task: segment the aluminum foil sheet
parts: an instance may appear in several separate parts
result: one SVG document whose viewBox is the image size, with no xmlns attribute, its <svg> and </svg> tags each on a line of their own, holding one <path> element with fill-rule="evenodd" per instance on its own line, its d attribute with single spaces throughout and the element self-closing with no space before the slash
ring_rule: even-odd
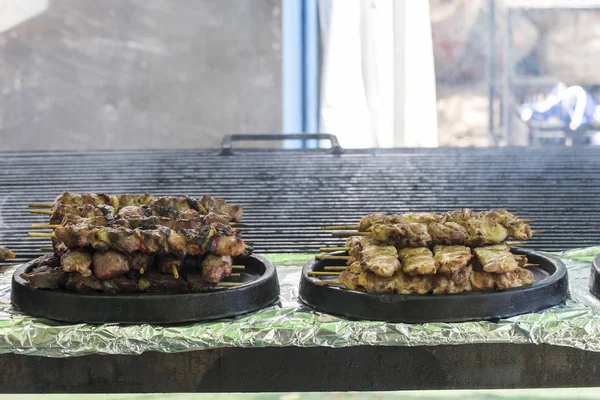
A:
<svg viewBox="0 0 600 400">
<path fill-rule="evenodd" d="M 247 316 L 179 326 L 66 324 L 21 314 L 10 305 L 10 285 L 14 266 L 0 272 L 0 352 L 53 357 L 66 357 L 93 354 L 138 354 L 149 351 L 176 352 L 223 347 L 310 346 L 340 347 L 366 345 L 391 346 L 424 346 L 478 343 L 494 343 L 547 344 L 565 346 L 591 351 L 600 351 L 600 301 L 587 291 L 591 259 L 600 252 L 598 247 L 568 251 L 559 255 L 567 265 L 569 274 L 570 296 L 564 303 L 541 312 L 523 315 L 495 322 L 483 322 L 410 324 L 364 321 L 352 321 L 315 311 L 298 302 L 298 286 L 302 264 L 312 257 L 305 255 L 269 255 L 277 267 L 282 294 L 279 303 Z"/>
</svg>

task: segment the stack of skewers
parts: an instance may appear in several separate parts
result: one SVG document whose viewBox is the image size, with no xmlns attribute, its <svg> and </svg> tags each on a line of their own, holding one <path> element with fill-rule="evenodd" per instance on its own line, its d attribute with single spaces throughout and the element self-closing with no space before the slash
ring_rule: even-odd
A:
<svg viewBox="0 0 600 400">
<path fill-rule="evenodd" d="M 527 268 L 538 265 L 529 263 L 526 256 L 511 254 L 510 246 L 522 243 L 531 238 L 534 232 L 526 222 L 506 210 L 475 212 L 466 209 L 441 214 L 427 213 L 410 213 L 397 215 L 373 214 L 363 217 L 357 226 L 325 226 L 324 230 L 344 230 L 355 229 L 355 232 L 333 232 L 334 237 L 347 237 L 345 247 L 321 248 L 325 252 L 340 250 L 347 251 L 349 255 L 320 255 L 315 258 L 325 260 L 346 260 L 346 266 L 326 266 L 323 271 L 310 272 L 309 275 L 323 277 L 337 277 L 337 280 L 320 280 L 315 283 L 327 285 L 342 285 L 349 289 L 365 291 L 369 293 L 428 294 L 451 294 L 475 291 L 498 291 L 534 284 L 534 274 Z M 507 242 L 509 236 L 522 242 Z"/>
<path fill-rule="evenodd" d="M 233 287 L 241 284 L 232 282 L 220 282 L 226 278 L 241 276 L 233 270 L 244 270 L 243 266 L 232 266 L 232 257 L 249 255 L 253 250 L 241 238 L 238 226 L 243 214 L 242 206 L 226 204 L 225 200 L 204 196 L 202 198 L 122 194 L 117 196 L 91 193 L 79 194 L 64 192 L 51 204 L 31 204 L 32 207 L 49 208 L 45 210 L 31 210 L 32 213 L 50 215 L 49 224 L 33 224 L 34 229 L 54 229 L 53 233 L 29 232 L 30 236 L 52 238 L 52 253 L 37 260 L 32 271 L 21 275 L 31 286 L 43 289 L 63 289 L 77 292 L 144 293 L 184 293 L 206 291 L 216 286 Z"/>
</svg>

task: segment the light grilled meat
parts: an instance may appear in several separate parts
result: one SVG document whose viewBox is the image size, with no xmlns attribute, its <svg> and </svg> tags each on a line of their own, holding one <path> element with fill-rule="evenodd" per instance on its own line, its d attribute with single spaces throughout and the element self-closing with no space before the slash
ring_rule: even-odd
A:
<svg viewBox="0 0 600 400">
<path fill-rule="evenodd" d="M 369 237 L 352 237 L 347 240 L 346 244 L 351 247 L 349 253 L 351 257 L 347 264 L 350 265 L 356 261 L 360 264 L 362 271 L 370 271 L 379 276 L 390 277 L 400 268 L 400 263 L 398 260 L 398 252 L 394 246 L 386 246 Z"/>
<path fill-rule="evenodd" d="M 93 256 L 93 270 L 95 277 L 101 280 L 110 279 L 124 274 L 129 271 L 129 257 L 122 253 L 111 250 L 105 251 L 97 251 Z"/>
<path fill-rule="evenodd" d="M 431 276 L 410 276 L 398 271 L 393 277 L 389 278 L 378 276 L 368 271 L 356 274 L 349 271 L 345 271 L 340 274 L 339 279 L 347 288 L 354 290 L 362 290 L 368 293 L 379 294 L 389 294 L 393 293 L 404 294 L 425 294 L 430 292 L 433 288 Z"/>
<path fill-rule="evenodd" d="M 389 225 L 379 224 L 373 225 L 370 229 L 372 236 L 375 240 L 392 244 L 397 248 L 414 247 L 425 247 L 432 244 L 432 238 L 425 224 L 417 223 L 410 223 L 406 224 L 398 223 L 399 224 Z"/>
<path fill-rule="evenodd" d="M 499 245 L 488 246 L 475 248 L 473 251 L 479 262 L 482 265 L 483 271 L 494 273 L 502 273 L 514 271 L 518 268 L 518 264 L 514 256 L 510 251 L 508 246 L 505 244 L 497 244 Z"/>
<path fill-rule="evenodd" d="M 472 266 L 469 265 L 458 270 L 454 274 L 446 276 L 437 275 L 432 278 L 433 282 L 433 294 L 453 294 L 467 292 L 472 290 L 470 278 L 472 271 Z"/>
<path fill-rule="evenodd" d="M 427 224 L 437 222 L 441 219 L 441 216 L 433 213 L 413 213 L 395 214 L 389 215 L 381 213 L 374 213 L 361 218 L 358 229 L 360 231 L 368 231 L 373 225 L 380 224 L 395 224 L 418 223 Z"/>
<path fill-rule="evenodd" d="M 406 248 L 400 250 L 398 254 L 402 263 L 402 270 L 405 274 L 412 275 L 424 275 L 435 274 L 437 270 L 436 264 L 431 251 L 427 248 Z"/>
<path fill-rule="evenodd" d="M 437 273 L 446 276 L 451 276 L 467 266 L 472 257 L 470 248 L 463 246 L 449 246 L 437 245 L 433 247 L 434 258 L 437 269 Z"/>
<path fill-rule="evenodd" d="M 534 277 L 532 272 L 526 269 L 518 267 L 515 271 L 500 274 L 474 270 L 471 274 L 470 279 L 473 291 L 485 291 L 504 290 L 534 284 Z"/>
</svg>

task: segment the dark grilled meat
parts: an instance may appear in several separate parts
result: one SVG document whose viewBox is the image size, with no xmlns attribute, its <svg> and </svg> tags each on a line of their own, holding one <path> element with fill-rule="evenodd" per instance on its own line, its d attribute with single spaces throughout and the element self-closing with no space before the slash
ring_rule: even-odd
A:
<svg viewBox="0 0 600 400">
<path fill-rule="evenodd" d="M 67 275 L 59 266 L 40 265 L 42 266 L 35 267 L 30 273 L 24 273 L 19 276 L 27 281 L 32 287 L 40 289 L 58 289 L 63 288 L 67 281 Z"/>
<path fill-rule="evenodd" d="M 101 281 L 102 290 L 107 293 L 133 293 L 138 291 L 138 280 L 123 275 L 112 279 L 106 280 Z"/>
<path fill-rule="evenodd" d="M 125 273 L 130 270 L 129 263 L 129 257 L 122 253 L 110 250 L 106 251 L 99 251 L 94 254 L 93 259 L 93 268 L 95 277 L 101 280 L 111 279 Z"/>
<path fill-rule="evenodd" d="M 102 291 L 102 286 L 101 281 L 93 275 L 86 277 L 83 276 L 78 273 L 68 273 L 68 279 L 65 286 L 67 290 L 78 292 L 87 292 Z"/>
<path fill-rule="evenodd" d="M 227 275 L 231 274 L 232 268 L 232 261 L 231 257 L 227 256 L 216 256 L 209 253 L 202 262 L 202 279 L 207 282 L 213 283 L 217 283 L 221 280 Z"/>
<path fill-rule="evenodd" d="M 183 279 L 175 279 L 172 274 L 165 274 L 161 273 L 157 270 L 152 269 L 144 274 L 138 281 L 138 290 L 147 293 L 188 293 L 190 290 L 188 283 Z"/>
</svg>

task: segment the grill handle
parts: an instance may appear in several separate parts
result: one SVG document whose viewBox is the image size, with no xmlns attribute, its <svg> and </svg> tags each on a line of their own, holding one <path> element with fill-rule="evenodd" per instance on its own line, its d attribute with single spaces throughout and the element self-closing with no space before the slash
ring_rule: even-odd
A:
<svg viewBox="0 0 600 400">
<path fill-rule="evenodd" d="M 319 140 L 329 140 L 331 143 L 331 149 L 328 151 L 333 154 L 342 154 L 342 149 L 336 136 L 332 134 L 316 133 L 314 134 L 236 134 L 226 135 L 222 140 L 220 155 L 233 155 L 232 143 L 235 141 L 278 141 L 291 139 L 292 141 L 297 139 L 302 140 L 314 139 Z"/>
</svg>

